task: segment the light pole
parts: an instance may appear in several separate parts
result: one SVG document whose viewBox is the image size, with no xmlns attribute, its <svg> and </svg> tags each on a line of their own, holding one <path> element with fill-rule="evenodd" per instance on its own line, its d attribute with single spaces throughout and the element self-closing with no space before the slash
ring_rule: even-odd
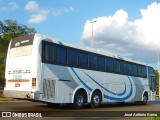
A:
<svg viewBox="0 0 160 120">
<path fill-rule="evenodd" d="M 91 48 L 94 48 L 94 35 L 93 31 L 94 23 L 98 20 L 94 20 L 89 22 L 92 23 L 92 37 L 91 44 Z"/>
</svg>

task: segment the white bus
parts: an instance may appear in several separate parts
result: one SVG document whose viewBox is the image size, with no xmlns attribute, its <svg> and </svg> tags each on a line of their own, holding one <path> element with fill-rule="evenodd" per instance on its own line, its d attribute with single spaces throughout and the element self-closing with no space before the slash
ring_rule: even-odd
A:
<svg viewBox="0 0 160 120">
<path fill-rule="evenodd" d="M 156 96 L 155 87 L 154 72 L 153 68 L 143 63 L 130 59 L 126 57 L 122 57 L 116 54 L 108 53 L 98 50 L 81 48 L 63 43 L 56 39 L 45 36 L 38 34 L 33 34 L 12 39 L 9 45 L 7 56 L 5 76 L 6 80 L 6 85 L 4 89 L 4 96 L 8 97 L 19 98 L 23 98 L 36 100 L 45 102 L 49 104 L 73 103 L 76 108 L 83 108 L 85 104 L 90 103 L 92 107 L 99 107 L 101 103 L 108 102 L 139 102 L 143 104 L 146 104 L 148 100 L 151 101 L 155 100 L 155 94 Z"/>
</svg>

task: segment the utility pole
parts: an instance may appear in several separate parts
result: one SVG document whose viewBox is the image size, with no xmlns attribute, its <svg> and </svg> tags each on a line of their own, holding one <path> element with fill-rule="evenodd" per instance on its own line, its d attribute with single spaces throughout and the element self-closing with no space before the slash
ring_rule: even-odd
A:
<svg viewBox="0 0 160 120">
<path fill-rule="evenodd" d="M 93 30 L 94 24 L 97 20 L 94 20 L 89 23 L 92 23 L 92 37 L 91 44 L 91 48 L 94 48 L 94 34 Z"/>
</svg>

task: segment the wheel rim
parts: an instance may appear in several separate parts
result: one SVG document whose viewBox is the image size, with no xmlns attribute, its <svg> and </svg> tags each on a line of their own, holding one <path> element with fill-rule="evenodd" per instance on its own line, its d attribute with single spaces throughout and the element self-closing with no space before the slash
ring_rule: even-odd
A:
<svg viewBox="0 0 160 120">
<path fill-rule="evenodd" d="M 84 99 L 82 95 L 78 95 L 76 98 L 76 104 L 79 106 L 83 105 L 84 101 Z"/>
<path fill-rule="evenodd" d="M 93 98 L 93 102 L 96 104 L 99 104 L 100 100 L 99 96 L 97 95 L 96 94 Z"/>
<path fill-rule="evenodd" d="M 147 98 L 145 94 L 143 97 L 143 102 L 146 103 L 147 102 Z"/>
</svg>

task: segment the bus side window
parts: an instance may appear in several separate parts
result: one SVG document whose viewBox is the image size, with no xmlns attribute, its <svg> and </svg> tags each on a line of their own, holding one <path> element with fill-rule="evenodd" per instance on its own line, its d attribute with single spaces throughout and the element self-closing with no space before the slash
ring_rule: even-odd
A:
<svg viewBox="0 0 160 120">
<path fill-rule="evenodd" d="M 73 65 L 77 65 L 78 61 L 77 57 L 78 58 L 77 54 L 78 56 L 77 52 L 78 51 L 73 49 L 69 49 L 67 51 L 68 53 L 67 57 L 68 55 L 68 64 Z"/>
<path fill-rule="evenodd" d="M 147 75 L 146 67 L 144 67 L 143 65 L 142 70 L 142 77 L 145 77 L 146 79 Z"/>
<path fill-rule="evenodd" d="M 66 48 L 57 46 L 56 53 L 56 61 L 57 63 L 66 64 L 67 59 L 66 58 L 67 53 Z"/>
<path fill-rule="evenodd" d="M 79 55 L 79 63 L 80 67 L 88 67 L 88 54 L 83 52 L 80 52 Z"/>
<path fill-rule="evenodd" d="M 106 60 L 106 71 L 109 72 L 113 72 L 113 59 L 107 57 Z"/>
<path fill-rule="evenodd" d="M 116 60 L 114 60 L 114 72 L 116 73 L 120 73 L 120 62 Z"/>
<path fill-rule="evenodd" d="M 50 62 L 53 62 L 54 60 L 54 46 L 50 45 L 49 50 Z"/>
<path fill-rule="evenodd" d="M 44 52 L 45 50 L 44 55 L 44 59 L 45 61 L 49 61 L 50 60 L 49 55 L 49 46 L 50 45 L 46 44 L 44 46 Z"/>
<path fill-rule="evenodd" d="M 127 66 L 127 75 L 132 75 L 132 64 L 128 63 Z"/>
<path fill-rule="evenodd" d="M 132 66 L 132 74 L 133 76 L 137 76 L 137 66 L 138 65 L 134 64 Z"/>
<path fill-rule="evenodd" d="M 105 58 L 101 56 L 98 56 L 97 59 L 97 66 L 98 70 L 105 70 Z"/>
<path fill-rule="evenodd" d="M 139 64 L 138 66 L 138 76 L 141 77 L 142 77 L 142 68 Z"/>
<path fill-rule="evenodd" d="M 96 69 L 97 65 L 97 56 L 93 54 L 89 54 L 89 67 L 92 69 Z"/>
<path fill-rule="evenodd" d="M 126 63 L 122 61 L 121 63 L 120 61 L 120 70 L 122 74 L 126 74 Z"/>
</svg>

